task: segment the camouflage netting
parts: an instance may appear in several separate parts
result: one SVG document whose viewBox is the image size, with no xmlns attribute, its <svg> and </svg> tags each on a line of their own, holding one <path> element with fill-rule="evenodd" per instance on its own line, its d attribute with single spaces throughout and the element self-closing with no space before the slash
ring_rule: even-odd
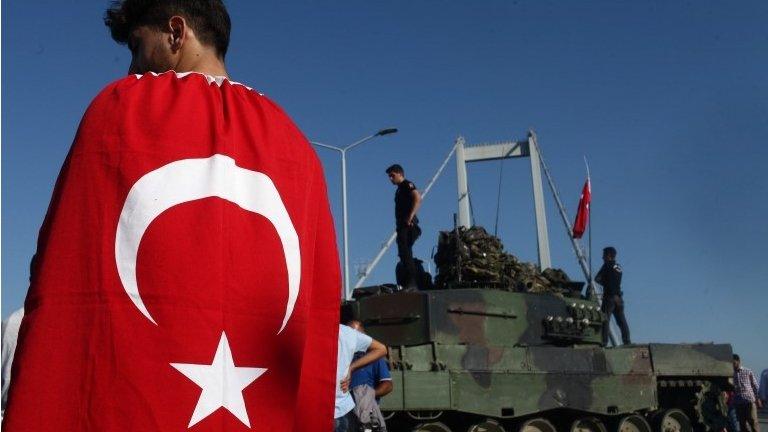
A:
<svg viewBox="0 0 768 432">
<path fill-rule="evenodd" d="M 475 226 L 468 229 L 462 227 L 458 231 L 459 240 L 457 243 L 457 231 L 442 231 L 439 235 L 437 251 L 434 258 L 438 272 L 435 278 L 436 288 L 450 288 L 459 284 L 459 271 L 461 285 L 487 285 L 508 290 L 526 292 L 562 292 L 567 290 L 567 284 L 570 280 L 564 271 L 557 269 L 547 269 L 541 273 L 533 263 L 520 262 L 514 255 L 504 252 L 503 246 L 498 238 L 486 232 L 484 228 Z"/>
</svg>

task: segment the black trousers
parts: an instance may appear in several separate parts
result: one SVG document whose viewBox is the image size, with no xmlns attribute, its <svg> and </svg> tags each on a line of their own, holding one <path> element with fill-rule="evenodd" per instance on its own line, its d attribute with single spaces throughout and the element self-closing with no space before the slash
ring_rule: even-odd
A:
<svg viewBox="0 0 768 432">
<path fill-rule="evenodd" d="M 358 421 L 356 415 L 354 414 L 354 410 L 348 411 L 348 413 L 341 417 L 334 419 L 334 432 L 357 432 L 358 426 Z"/>
<path fill-rule="evenodd" d="M 735 407 L 741 432 L 759 432 L 759 422 L 757 412 L 757 406 L 755 402 L 749 403 L 737 403 Z"/>
<path fill-rule="evenodd" d="M 398 254 L 400 261 L 405 273 L 405 289 L 417 289 L 416 270 L 412 249 L 413 245 L 421 234 L 421 230 L 416 223 L 409 225 L 398 225 L 396 231 L 397 235 L 396 240 L 398 250 Z"/>
<path fill-rule="evenodd" d="M 609 337 L 611 315 L 613 315 L 621 331 L 621 335 L 623 344 L 630 344 L 630 332 L 624 312 L 624 303 L 621 295 L 610 295 L 603 297 L 602 306 L 602 310 L 606 316 L 603 325 L 602 334 L 603 344 L 607 346 Z"/>
</svg>

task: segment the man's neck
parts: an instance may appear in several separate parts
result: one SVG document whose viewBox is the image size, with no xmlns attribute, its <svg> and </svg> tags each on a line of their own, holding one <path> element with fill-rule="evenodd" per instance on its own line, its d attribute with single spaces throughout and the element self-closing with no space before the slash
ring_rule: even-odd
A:
<svg viewBox="0 0 768 432">
<path fill-rule="evenodd" d="M 196 67 L 190 67 L 188 68 L 184 67 L 180 67 L 175 71 L 179 73 L 188 72 L 193 72 L 211 76 L 224 77 L 228 79 L 230 78 L 225 68 L 221 67 L 203 67 L 200 66 Z"/>
<path fill-rule="evenodd" d="M 175 71 L 180 73 L 185 72 L 195 72 L 215 76 L 221 76 L 229 78 L 223 60 L 221 59 L 212 52 L 207 50 L 193 52 L 182 58 L 176 66 Z"/>
</svg>

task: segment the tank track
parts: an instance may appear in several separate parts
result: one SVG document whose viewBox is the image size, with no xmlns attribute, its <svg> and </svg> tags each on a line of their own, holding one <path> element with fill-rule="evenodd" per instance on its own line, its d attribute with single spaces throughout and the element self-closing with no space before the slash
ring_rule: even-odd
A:
<svg viewBox="0 0 768 432">
<path fill-rule="evenodd" d="M 487 418 L 470 414 L 452 411 L 414 412 L 389 413 L 387 423 L 389 432 L 579 432 L 608 432 L 612 431 L 631 432 L 706 432 L 721 431 L 727 423 L 727 409 L 722 390 L 722 383 L 704 379 L 660 379 L 657 384 L 659 406 L 641 412 L 619 415 L 598 415 L 591 413 L 565 409 L 559 409 L 540 413 L 522 418 L 504 419 Z M 679 421 L 664 421 L 670 413 L 676 413 Z"/>
</svg>

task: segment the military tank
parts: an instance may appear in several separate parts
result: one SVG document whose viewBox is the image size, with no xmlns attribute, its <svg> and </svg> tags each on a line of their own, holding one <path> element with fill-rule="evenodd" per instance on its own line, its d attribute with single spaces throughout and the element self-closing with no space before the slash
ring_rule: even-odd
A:
<svg viewBox="0 0 768 432">
<path fill-rule="evenodd" d="M 394 286 L 375 286 L 356 290 L 353 300 L 345 304 L 343 312 L 363 323 L 369 335 L 387 344 L 394 391 L 381 400 L 389 432 L 496 432 L 507 431 L 534 432 L 656 432 L 721 431 L 725 425 L 727 413 L 722 394 L 732 376 L 732 347 L 727 344 L 637 344 L 603 347 L 601 333 L 604 317 L 595 295 L 578 283 L 535 272 L 503 252 L 498 256 L 500 244 L 491 247 L 462 244 L 463 233 L 442 232 L 436 257 L 438 272 L 434 289 L 405 292 Z"/>
</svg>

